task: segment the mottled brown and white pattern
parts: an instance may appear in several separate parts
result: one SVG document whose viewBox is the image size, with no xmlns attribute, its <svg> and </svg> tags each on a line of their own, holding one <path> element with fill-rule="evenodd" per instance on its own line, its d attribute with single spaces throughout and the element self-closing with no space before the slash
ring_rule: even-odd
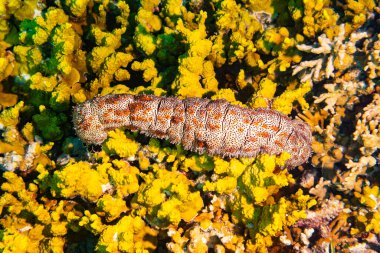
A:
<svg viewBox="0 0 380 253">
<path fill-rule="evenodd" d="M 194 151 L 201 154 L 205 152 L 211 155 L 218 155 L 226 157 L 253 157 L 260 153 L 279 154 L 285 151 L 289 152 L 293 157 L 287 162 L 287 166 L 296 166 L 306 162 L 311 153 L 311 130 L 307 124 L 297 119 L 293 120 L 277 111 L 263 108 L 253 109 L 244 108 L 230 104 L 224 100 L 213 100 L 197 98 L 189 98 L 182 100 L 172 97 L 158 97 L 150 95 L 135 95 L 122 94 L 120 95 L 109 95 L 102 97 L 97 97 L 75 107 L 73 114 L 74 127 L 79 137 L 87 144 L 101 144 L 107 137 L 107 131 L 121 127 L 133 130 L 138 130 L 149 136 L 167 139 L 174 144 L 182 144 L 185 149 Z"/>
</svg>

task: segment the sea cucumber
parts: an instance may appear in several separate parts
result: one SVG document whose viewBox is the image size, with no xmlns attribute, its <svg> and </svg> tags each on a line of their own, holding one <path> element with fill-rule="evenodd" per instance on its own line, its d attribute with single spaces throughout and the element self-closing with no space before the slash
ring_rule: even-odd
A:
<svg viewBox="0 0 380 253">
<path fill-rule="evenodd" d="M 304 122 L 297 119 L 293 120 L 283 114 L 272 109 L 263 108 L 253 109 L 244 108 L 230 104 L 224 100 L 213 100 L 198 98 L 187 98 L 183 100 L 172 97 L 159 97 L 151 95 L 139 95 L 119 94 L 94 98 L 76 106 L 73 112 L 73 123 L 78 136 L 87 144 L 101 144 L 107 137 L 107 131 L 117 128 L 122 127 L 132 130 L 138 130 L 142 133 L 152 137 L 168 139 L 172 144 L 182 144 L 184 149 L 194 151 L 200 154 L 205 152 L 210 155 L 219 155 L 225 157 L 253 157 L 260 153 L 279 154 L 285 151 L 292 155 L 286 165 L 293 167 L 300 165 L 307 161 L 311 153 L 311 145 L 312 137 L 310 127 Z"/>
</svg>

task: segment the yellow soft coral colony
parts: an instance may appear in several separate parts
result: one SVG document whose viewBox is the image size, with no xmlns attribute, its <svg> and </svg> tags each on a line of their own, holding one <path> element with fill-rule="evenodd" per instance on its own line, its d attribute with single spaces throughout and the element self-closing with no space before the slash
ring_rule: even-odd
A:
<svg viewBox="0 0 380 253">
<path fill-rule="evenodd" d="M 305 94 L 311 90 L 312 86 L 309 82 L 298 84 L 294 82 L 289 84 L 286 90 L 279 96 L 274 98 L 274 96 L 277 86 L 278 85 L 266 77 L 260 81 L 259 86 L 255 95 L 249 105 L 254 108 L 261 107 L 270 107 L 285 114 L 290 114 L 293 108 L 294 102 L 298 102 L 301 106 L 302 110 L 305 110 L 309 108 L 309 105 L 304 98 Z"/>
<path fill-rule="evenodd" d="M 53 196 L 58 196 L 68 198 L 73 198 L 77 196 L 81 196 L 89 201 L 93 202 L 99 199 L 100 196 L 110 187 L 108 178 L 105 173 L 105 168 L 112 166 L 109 164 L 102 164 L 95 167 L 91 163 L 81 161 L 81 162 L 70 164 L 64 167 L 63 169 L 55 171 L 52 180 L 52 185 L 51 192 Z"/>
<path fill-rule="evenodd" d="M 377 234 L 380 233 L 380 191 L 378 186 L 364 186 L 360 192 L 355 191 L 354 194 L 355 196 L 360 202 L 363 206 L 367 207 L 367 209 L 362 210 L 358 211 L 359 215 L 356 217 L 359 223 L 364 223 L 366 232 L 373 232 Z M 354 229 L 350 232 L 353 233 Z"/>
<path fill-rule="evenodd" d="M 309 108 L 309 104 L 306 101 L 304 97 L 306 93 L 307 93 L 311 90 L 312 86 L 310 82 L 306 82 L 298 85 L 294 84 L 289 85 L 285 91 L 279 96 L 274 99 L 273 101 L 272 108 L 285 114 L 290 114 L 292 110 L 293 106 L 293 104 L 296 100 L 301 106 L 301 110 L 305 110 Z"/>
<path fill-rule="evenodd" d="M 0 186 L 4 193 L 0 198 L 0 213 L 3 218 L 0 221 L 1 225 L 5 227 L 0 248 L 6 252 L 40 252 L 44 250 L 55 252 L 63 252 L 65 241 L 64 236 L 67 232 L 66 210 L 71 209 L 70 204 L 63 200 L 58 202 L 56 200 L 52 201 L 46 198 L 36 199 L 37 193 L 39 189 L 37 185 L 30 182 L 27 188 L 25 182 L 13 172 L 6 172 L 2 175 L 7 181 Z"/>
<path fill-rule="evenodd" d="M 0 144 L 0 152 L 2 155 L 0 158 L 1 169 L 8 171 L 13 171 L 20 170 L 28 173 L 35 169 L 37 164 L 44 166 L 54 166 L 54 162 L 51 161 L 47 154 L 52 147 L 54 143 L 47 143 L 44 145 L 34 140 L 33 130 L 33 126 L 29 121 L 22 126 L 18 126 L 20 119 L 20 114 L 25 108 L 23 100 L 14 106 L 3 110 L 0 114 L 0 129 L 2 129 Z"/>
<path fill-rule="evenodd" d="M 3 41 L 0 41 L 0 82 L 4 80 L 10 76 L 15 74 L 17 71 L 17 67 L 14 53 L 13 53 L 8 49 L 11 45 Z M 0 98 L 0 105 L 4 104 L 1 100 L 4 100 Z M 1 89 L 0 91 L 0 96 L 5 96 L 1 94 Z M 12 95 L 17 96 L 13 94 L 9 94 L 8 96 Z"/>
<path fill-rule="evenodd" d="M 116 159 L 112 161 L 113 166 L 108 168 L 107 173 L 113 186 L 116 190 L 116 198 L 123 198 L 138 191 L 139 187 L 139 169 L 122 160 L 116 160 Z"/>
<path fill-rule="evenodd" d="M 229 64 L 245 59 L 248 66 L 256 66 L 262 64 L 260 57 L 256 52 L 256 47 L 254 46 L 253 37 L 255 33 L 262 30 L 262 26 L 253 14 L 252 10 L 246 8 L 245 4 L 240 4 L 232 0 L 225 0 L 221 1 L 214 1 L 216 10 L 214 16 L 218 30 L 216 35 L 212 35 L 210 38 L 213 43 L 212 49 L 209 57 L 214 64 L 218 67 L 222 66 L 227 60 Z M 231 35 L 226 36 L 227 32 Z"/>
<path fill-rule="evenodd" d="M 124 68 L 132 61 L 133 57 L 131 54 L 122 52 L 116 52 L 116 48 L 120 47 L 121 39 L 121 35 L 125 32 L 125 28 L 123 29 L 115 29 L 113 33 L 105 33 L 98 30 L 95 26 L 92 31 L 99 46 L 95 47 L 90 54 L 91 60 L 91 66 L 94 72 L 96 72 L 98 77 L 92 81 L 90 86 L 91 90 L 92 96 L 96 95 L 99 89 L 109 87 L 112 80 L 115 78 L 119 81 L 124 81 L 130 78 L 129 72 Z"/>
<path fill-rule="evenodd" d="M 319 33 L 323 32 L 327 34 L 330 39 L 337 31 L 337 20 L 339 19 L 339 15 L 331 8 L 332 2 L 329 0 L 303 0 L 303 5 L 293 4 L 290 9 L 293 19 L 297 22 L 303 21 L 303 34 L 308 37 L 313 37 Z"/>
<path fill-rule="evenodd" d="M 38 0 L 13 0 L 9 1 L 0 1 L 0 18 L 1 16 L 0 24 L 0 41 L 3 41 L 9 33 L 12 33 L 12 28 L 15 29 L 12 25 L 12 21 L 9 19 L 13 18 L 18 21 L 21 21 L 27 19 L 31 19 L 41 13 L 42 6 L 40 5 Z"/>
<path fill-rule="evenodd" d="M 120 198 L 115 198 L 108 194 L 106 194 L 100 198 L 97 203 L 97 214 L 100 216 L 105 216 L 107 222 L 113 221 L 114 220 L 120 217 L 121 213 L 126 212 L 128 209 L 124 200 Z"/>
<path fill-rule="evenodd" d="M 114 225 L 110 225 L 105 228 L 100 235 L 100 237 L 96 247 L 97 252 L 137 252 L 146 253 L 151 252 L 156 249 L 157 241 L 156 236 L 158 232 L 146 225 L 144 221 L 139 217 L 124 216 Z"/>
<path fill-rule="evenodd" d="M 71 14 L 77 17 L 80 17 L 84 15 L 86 11 L 86 8 L 90 0 L 65 0 L 58 3 L 64 5 L 64 7 L 68 7 Z"/>
<path fill-rule="evenodd" d="M 135 209 L 137 214 L 145 216 L 150 223 L 156 226 L 165 227 L 171 224 L 175 226 L 182 220 L 189 222 L 194 218 L 203 206 L 203 201 L 198 191 L 193 191 L 191 181 L 179 172 L 175 171 L 171 172 L 159 167 L 156 163 L 154 166 L 155 173 L 150 173 L 146 175 L 141 175 L 145 182 L 141 185 L 139 190 L 134 198 L 131 208 Z"/>
<path fill-rule="evenodd" d="M 60 104 L 68 104 L 72 95 L 74 102 L 82 102 L 86 99 L 87 93 L 78 83 L 85 80 L 84 75 L 86 71 L 85 56 L 84 51 L 80 50 L 82 42 L 80 36 L 81 31 L 69 22 L 67 16 L 61 9 L 50 8 L 45 14 L 34 19 L 25 24 L 25 28 L 20 32 L 19 36 L 20 40 L 24 45 L 17 45 L 14 50 L 19 60 L 19 72 L 26 80 L 30 77 L 26 72 L 32 73 L 30 88 L 45 91 L 52 92 L 52 97 L 51 101 L 53 108 L 61 108 Z M 41 46 L 46 44 L 49 38 L 54 49 L 46 49 Z M 46 50 L 49 51 L 50 57 L 43 59 Z M 34 73 L 37 69 L 41 72 Z M 29 30 L 28 26 L 32 26 Z"/>
<path fill-rule="evenodd" d="M 348 27 L 348 32 L 354 31 L 355 30 L 363 25 L 367 20 L 370 16 L 372 12 L 377 5 L 376 1 L 370 0 L 357 0 L 359 1 L 352 0 L 348 0 L 346 5 L 345 6 L 345 13 L 347 18 L 351 21 L 349 26 Z"/>
<path fill-rule="evenodd" d="M 12 171 L 20 165 L 22 161 L 21 155 L 23 155 L 25 151 L 24 146 L 26 142 L 23 138 L 21 133 L 17 130 L 17 126 L 19 122 L 19 117 L 21 112 L 24 108 L 24 102 L 20 101 L 14 106 L 1 111 L 0 116 L 0 128 L 3 131 L 1 140 L 0 141 L 0 153 L 6 154 L 4 158 L 1 157 L 0 160 L 4 169 Z M 9 163 L 5 160 L 10 160 Z"/>
<path fill-rule="evenodd" d="M 258 40 L 256 40 L 256 46 L 259 51 L 267 55 L 271 55 L 274 58 L 266 62 L 259 61 L 259 67 L 262 69 L 267 69 L 268 73 L 270 74 L 267 76 L 273 78 L 275 71 L 285 72 L 290 67 L 292 63 L 299 63 L 302 59 L 300 55 L 294 50 L 295 45 L 297 44 L 298 36 L 290 37 L 290 33 L 288 29 L 284 27 L 266 29 Z"/>
<path fill-rule="evenodd" d="M 232 159 L 228 162 L 220 158 L 216 157 L 214 159 L 214 173 L 219 177 L 212 181 L 206 181 L 203 187 L 203 191 L 215 191 L 221 194 L 226 193 L 231 193 L 236 190 L 238 177 L 243 173 L 247 166 L 244 162 L 242 162 L 237 159 Z"/>
<path fill-rule="evenodd" d="M 252 239 L 257 243 L 255 249 L 261 251 L 272 244 L 271 238 L 284 229 L 284 227 L 294 224 L 297 219 L 307 217 L 304 211 L 314 205 L 315 201 L 310 199 L 309 195 L 304 195 L 300 189 L 292 198 L 281 197 L 277 202 L 274 198 L 280 189 L 290 184 L 294 184 L 294 180 L 291 175 L 285 169 L 276 174 L 274 169 L 278 166 L 283 166 L 286 160 L 290 158 L 290 154 L 284 153 L 278 157 L 264 154 L 259 156 L 253 164 L 247 166 L 244 172 L 238 177 L 237 182 L 238 190 L 232 193 L 234 197 L 229 200 L 229 206 L 232 212 L 232 220 L 236 223 L 241 223 L 246 224 L 250 232 Z"/>
<path fill-rule="evenodd" d="M 188 51 L 179 58 L 179 65 L 178 69 L 179 73 L 171 86 L 179 96 L 188 97 L 188 96 L 195 97 L 200 97 L 205 93 L 211 91 L 216 91 L 218 83 L 216 79 L 212 64 L 210 64 L 205 59 L 211 50 L 212 42 L 206 39 L 206 30 L 205 21 L 207 16 L 206 12 L 201 11 L 197 18 L 198 24 L 198 29 L 192 30 L 187 28 L 182 20 L 179 20 L 176 28 L 184 37 L 188 46 Z"/>
<path fill-rule="evenodd" d="M 5 110 L 0 113 L 0 124 L 1 128 L 12 126 L 14 127 L 18 124 L 19 120 L 19 117 L 20 113 L 24 106 L 24 102 L 21 101 L 14 106 Z"/>
<path fill-rule="evenodd" d="M 109 153 L 112 154 L 117 154 L 119 157 L 126 158 L 132 157 L 137 154 L 138 149 L 140 148 L 140 144 L 137 142 L 127 137 L 124 132 L 119 129 L 116 129 L 116 130 L 108 132 L 109 137 L 106 141 L 104 145 L 105 150 Z"/>
</svg>

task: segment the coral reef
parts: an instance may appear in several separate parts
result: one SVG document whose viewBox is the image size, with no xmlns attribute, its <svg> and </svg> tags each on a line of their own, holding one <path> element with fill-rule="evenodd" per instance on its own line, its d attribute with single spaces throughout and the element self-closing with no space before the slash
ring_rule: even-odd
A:
<svg viewBox="0 0 380 253">
<path fill-rule="evenodd" d="M 0 252 L 380 252 L 380 246 L 380 149 L 380 87 L 379 83 L 380 63 L 379 0 L 352 0 L 340 1 L 318 0 L 264 1 L 213 0 L 169 1 L 144 0 L 138 1 L 69 0 L 53 1 L 29 0 L 7 0 L 0 3 Z M 147 94 L 185 99 L 191 97 L 214 100 L 223 99 L 234 105 L 255 109 L 262 107 L 281 112 L 296 121 L 300 119 L 308 123 L 312 131 L 312 155 L 308 161 L 290 170 L 295 151 L 270 155 L 265 152 L 250 158 L 225 158 L 194 153 L 167 141 L 145 136 L 134 129 L 107 129 L 104 143 L 100 145 L 85 145 L 78 137 L 73 127 L 72 108 L 80 103 L 109 94 Z"/>
</svg>

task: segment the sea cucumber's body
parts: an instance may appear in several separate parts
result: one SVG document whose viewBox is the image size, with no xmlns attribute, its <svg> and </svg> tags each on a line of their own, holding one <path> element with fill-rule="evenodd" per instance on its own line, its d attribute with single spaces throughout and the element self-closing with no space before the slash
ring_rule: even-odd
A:
<svg viewBox="0 0 380 253">
<path fill-rule="evenodd" d="M 274 110 L 261 108 L 255 109 L 248 109 L 233 105 L 224 100 L 213 100 L 197 98 L 189 98 L 182 100 L 172 97 L 158 97 L 150 95 L 133 95 L 124 94 L 120 95 L 109 95 L 102 97 L 97 97 L 75 107 L 73 114 L 74 127 L 78 135 L 86 144 L 100 144 L 107 138 L 107 131 L 121 127 L 133 130 L 138 130 L 147 135 L 154 137 L 167 139 L 174 144 L 182 144 L 185 149 L 194 151 L 201 154 L 205 152 L 211 155 L 217 155 L 231 157 L 253 157 L 260 153 L 277 154 L 286 151 L 293 156 L 287 161 L 287 166 L 296 166 L 305 162 L 311 154 L 311 130 L 307 124 L 299 120 L 292 120 L 285 115 Z"/>
</svg>

